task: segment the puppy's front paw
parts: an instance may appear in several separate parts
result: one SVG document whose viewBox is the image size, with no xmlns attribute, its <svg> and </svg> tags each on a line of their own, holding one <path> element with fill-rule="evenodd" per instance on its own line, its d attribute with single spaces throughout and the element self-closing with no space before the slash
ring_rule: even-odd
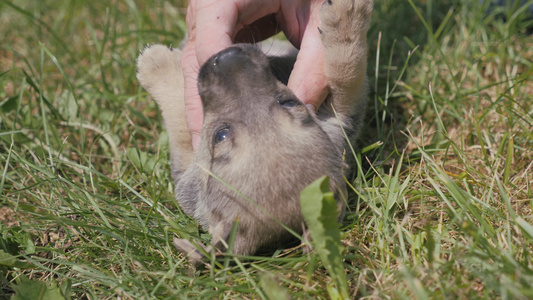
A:
<svg viewBox="0 0 533 300">
<path fill-rule="evenodd" d="M 152 46 L 147 46 L 141 53 L 137 60 L 138 73 L 137 78 L 142 86 L 151 93 L 151 90 L 162 84 L 176 84 L 176 82 L 172 82 L 172 79 L 178 79 L 182 76 L 181 73 L 180 61 L 181 57 L 181 51 L 177 49 L 173 49 L 162 45 L 154 45 Z"/>
<path fill-rule="evenodd" d="M 324 68 L 330 87 L 338 93 L 343 94 L 355 94 L 360 90 L 363 85 L 366 73 L 367 47 L 366 36 L 373 8 L 373 0 L 329 0 L 323 3 L 321 10 L 321 16 L 320 33 L 325 52 L 325 63 Z"/>
<path fill-rule="evenodd" d="M 373 8 L 373 0 L 328 0 L 323 3 L 321 10 L 321 24 L 319 29 L 321 34 L 323 43 L 325 47 L 333 43 L 353 43 L 358 39 L 366 35 Z"/>
</svg>

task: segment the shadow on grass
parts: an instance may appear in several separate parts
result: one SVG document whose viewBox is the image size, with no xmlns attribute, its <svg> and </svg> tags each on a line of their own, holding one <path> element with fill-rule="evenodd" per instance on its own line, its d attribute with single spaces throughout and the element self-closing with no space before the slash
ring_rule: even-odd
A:
<svg viewBox="0 0 533 300">
<path fill-rule="evenodd" d="M 364 170 L 369 170 L 365 176 L 370 179 L 374 173 L 370 170 L 371 165 L 389 168 L 393 166 L 395 159 L 400 157 L 408 139 L 401 131 L 406 128 L 410 118 L 406 111 L 412 103 L 405 91 L 400 86 L 403 80 L 409 77 L 409 68 L 419 62 L 419 54 L 436 35 L 444 33 L 450 26 L 450 17 L 453 13 L 454 1 L 405 1 L 393 0 L 391 1 L 375 1 L 373 20 L 368 36 L 369 50 L 369 60 L 367 68 L 370 90 L 370 99 L 364 129 L 361 135 L 359 144 L 361 148 L 377 143 L 384 144 L 374 150 L 363 154 L 362 164 Z M 430 33 L 427 28 L 431 29 Z"/>
</svg>

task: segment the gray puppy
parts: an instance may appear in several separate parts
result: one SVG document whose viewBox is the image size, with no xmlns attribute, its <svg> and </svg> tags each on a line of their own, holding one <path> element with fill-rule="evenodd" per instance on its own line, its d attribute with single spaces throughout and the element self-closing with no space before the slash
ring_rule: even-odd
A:
<svg viewBox="0 0 533 300">
<path fill-rule="evenodd" d="M 372 0 L 332 0 L 323 3 L 319 29 L 325 50 L 325 71 L 331 92 L 316 114 L 306 108 L 286 86 L 294 61 L 292 57 L 274 58 L 268 57 L 255 46 L 240 44 L 225 49 L 208 60 L 199 71 L 198 85 L 204 112 L 204 122 L 198 152 L 192 152 L 191 140 L 184 117 L 183 78 L 180 66 L 181 51 L 158 45 L 147 48 L 138 59 L 138 80 L 159 105 L 169 137 L 172 175 L 175 185 L 175 195 L 184 212 L 198 220 L 212 234 L 214 247 L 224 251 L 234 223 L 238 222 L 232 253 L 247 255 L 282 246 L 293 237 L 281 224 L 300 234 L 304 227 L 300 208 L 299 195 L 302 189 L 323 175 L 328 175 L 342 215 L 346 193 L 344 174 L 349 169 L 343 158 L 349 142 L 354 143 L 362 121 L 368 96 L 366 78 L 367 50 L 366 35 L 373 5 Z M 186 240 L 176 239 L 174 244 L 194 260 L 202 257 L 194 246 Z"/>
</svg>

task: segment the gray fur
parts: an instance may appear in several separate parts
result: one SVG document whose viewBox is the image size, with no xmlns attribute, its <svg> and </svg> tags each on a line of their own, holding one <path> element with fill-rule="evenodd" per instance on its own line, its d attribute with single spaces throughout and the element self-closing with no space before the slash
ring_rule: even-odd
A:
<svg viewBox="0 0 533 300">
<path fill-rule="evenodd" d="M 253 254 L 260 250 L 282 246 L 293 237 L 278 222 L 301 234 L 304 227 L 300 208 L 299 195 L 302 189 L 323 175 L 328 175 L 337 196 L 340 212 L 344 210 L 343 197 L 347 194 L 343 176 L 349 169 L 342 159 L 348 145 L 340 124 L 349 135 L 349 141 L 353 144 L 360 129 L 367 100 L 366 65 L 366 34 L 372 9 L 372 0 L 334 0 L 325 2 L 322 8 L 320 30 L 325 51 L 325 71 L 332 92 L 316 114 L 308 110 L 285 85 L 295 59 L 290 57 L 269 59 L 257 47 L 241 44 L 229 48 L 212 57 L 202 66 L 199 76 L 199 90 L 204 110 L 204 122 L 199 150 L 193 154 L 184 116 L 183 81 L 179 64 L 181 52 L 158 45 L 147 48 L 138 58 L 138 78 L 141 84 L 159 104 L 169 136 L 172 174 L 175 184 L 175 194 L 184 212 L 198 220 L 212 235 L 215 248 L 223 250 L 234 222 L 239 221 L 233 252 L 239 254 Z M 192 253 L 195 248 L 187 241 L 177 239 L 174 244 L 183 252 L 191 254 L 191 259 L 200 259 L 198 253 Z"/>
</svg>

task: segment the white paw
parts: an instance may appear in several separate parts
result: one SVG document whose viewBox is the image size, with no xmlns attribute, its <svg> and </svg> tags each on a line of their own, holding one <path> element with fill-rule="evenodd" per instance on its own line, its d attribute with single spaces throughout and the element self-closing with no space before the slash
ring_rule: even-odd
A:
<svg viewBox="0 0 533 300">
<path fill-rule="evenodd" d="M 137 78 L 143 87 L 150 92 L 150 90 L 160 84 L 169 84 L 169 79 L 181 76 L 181 69 L 180 65 L 181 53 L 180 49 L 174 49 L 161 45 L 154 45 L 152 46 L 147 46 L 141 53 L 137 60 L 138 73 Z"/>
<path fill-rule="evenodd" d="M 319 29 L 321 34 L 324 46 L 327 47 L 329 43 L 351 43 L 366 35 L 373 8 L 373 0 L 328 0 L 323 3 L 321 10 L 321 24 Z"/>
</svg>

